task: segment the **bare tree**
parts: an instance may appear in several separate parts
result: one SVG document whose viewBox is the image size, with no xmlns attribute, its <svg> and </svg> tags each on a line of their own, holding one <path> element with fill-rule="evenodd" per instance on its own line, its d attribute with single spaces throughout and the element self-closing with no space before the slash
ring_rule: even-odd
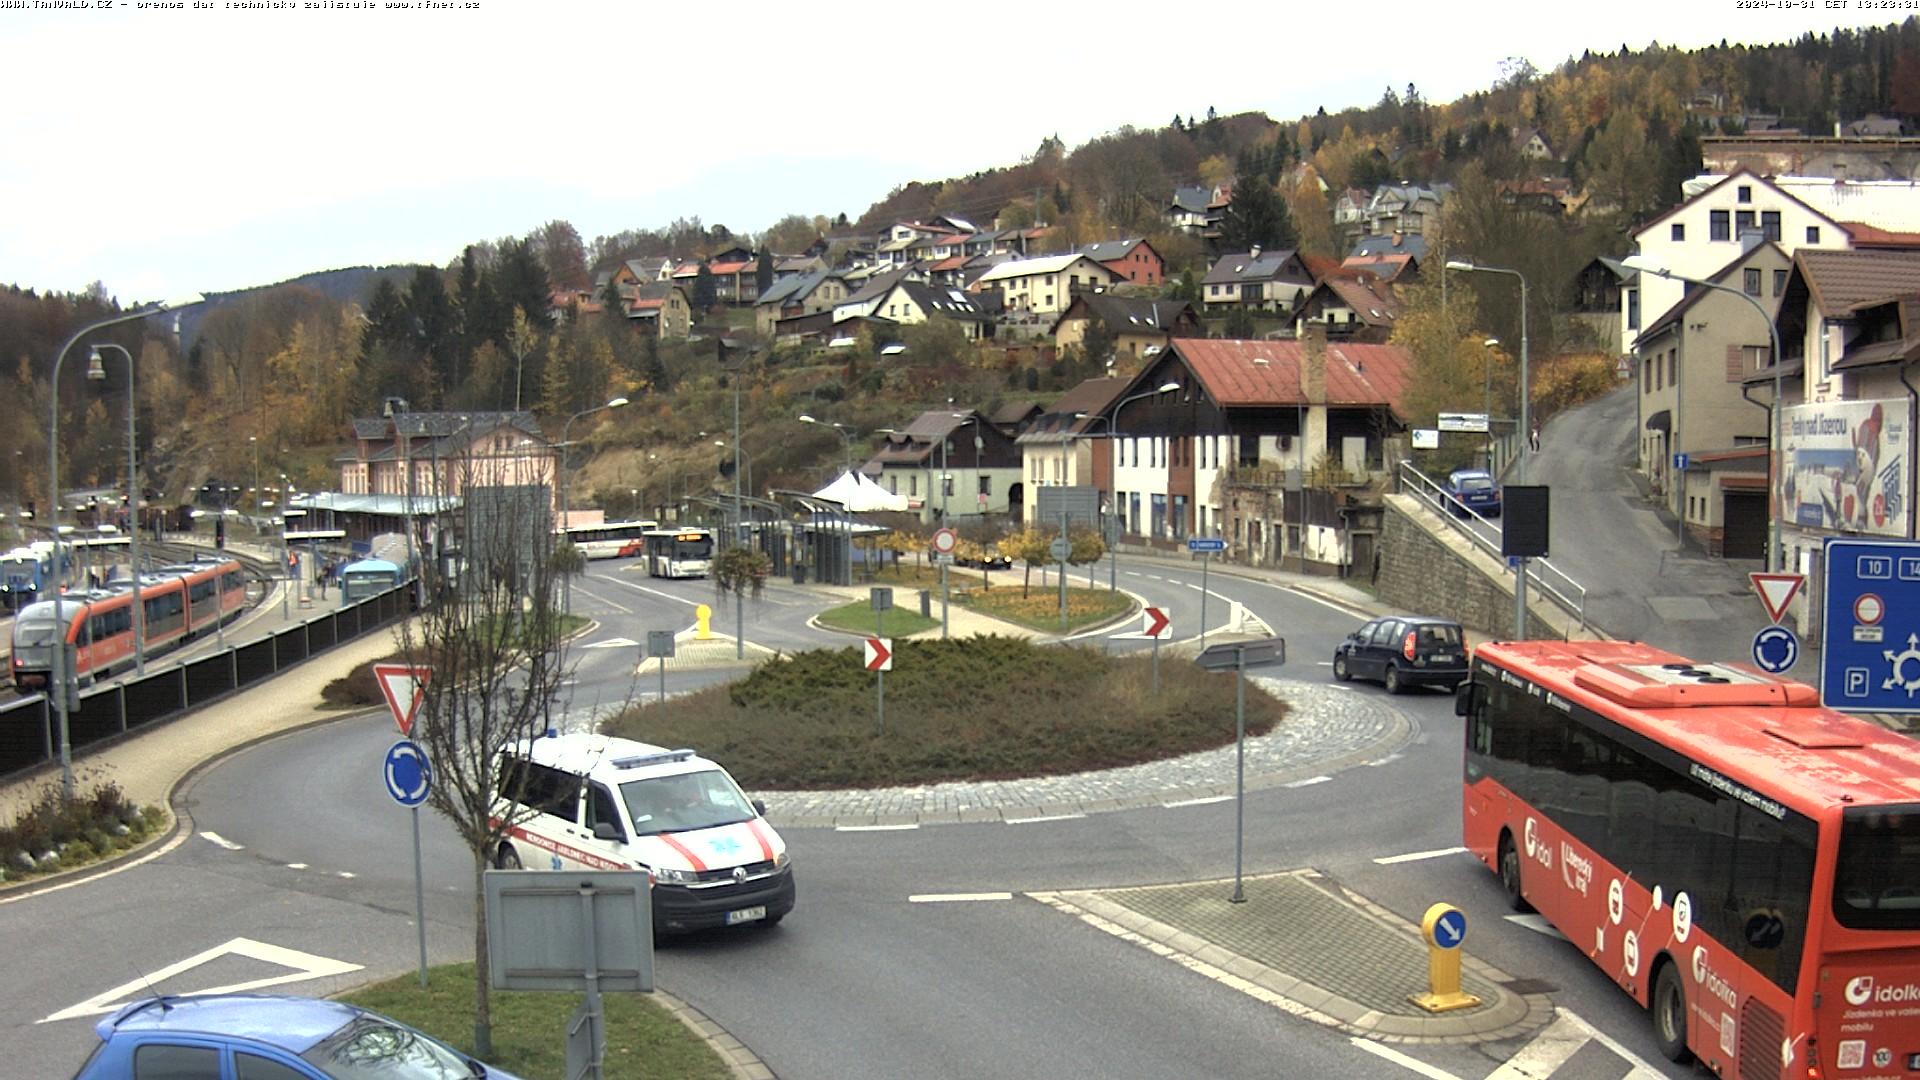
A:
<svg viewBox="0 0 1920 1080">
<path fill-rule="evenodd" d="M 570 673 L 565 642 L 570 627 L 557 608 L 548 476 L 526 476 L 516 460 L 491 459 L 474 453 L 469 445 L 437 460 L 434 488 L 460 493 L 462 505 L 438 522 L 433 536 L 441 550 L 421 563 L 427 600 L 418 616 L 397 631 L 407 664 L 431 669 L 412 735 L 426 749 L 435 777 L 429 804 L 452 823 L 473 857 L 476 988 L 474 1045 L 477 1057 L 491 1056 L 490 982 L 483 882 L 516 818 L 496 812 L 495 796 L 518 805 L 525 783 L 524 770 L 502 767 L 504 749 L 544 734 L 553 723 L 561 685 Z M 446 442 L 459 443 L 466 425 L 451 416 Z"/>
</svg>

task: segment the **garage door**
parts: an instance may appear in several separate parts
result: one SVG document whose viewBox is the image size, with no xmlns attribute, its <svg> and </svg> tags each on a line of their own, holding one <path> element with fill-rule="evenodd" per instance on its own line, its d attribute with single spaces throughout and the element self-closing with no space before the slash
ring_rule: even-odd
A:
<svg viewBox="0 0 1920 1080">
<path fill-rule="evenodd" d="M 1768 529 L 1766 494 L 1763 490 L 1724 490 L 1724 508 L 1723 557 L 1730 559 L 1760 559 L 1765 557 Z"/>
</svg>

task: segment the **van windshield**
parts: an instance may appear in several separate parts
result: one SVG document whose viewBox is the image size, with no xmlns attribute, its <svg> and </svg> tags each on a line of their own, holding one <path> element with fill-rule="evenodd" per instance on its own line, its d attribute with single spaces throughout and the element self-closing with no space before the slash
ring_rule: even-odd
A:
<svg viewBox="0 0 1920 1080">
<path fill-rule="evenodd" d="M 620 791 L 638 835 L 693 831 L 746 821 L 756 816 L 752 806 L 727 774 L 716 768 L 688 773 L 629 781 L 620 785 Z"/>
</svg>

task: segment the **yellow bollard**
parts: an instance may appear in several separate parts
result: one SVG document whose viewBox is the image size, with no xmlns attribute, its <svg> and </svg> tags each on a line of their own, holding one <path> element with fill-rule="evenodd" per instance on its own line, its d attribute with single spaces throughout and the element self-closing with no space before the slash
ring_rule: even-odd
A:
<svg viewBox="0 0 1920 1080">
<path fill-rule="evenodd" d="M 1478 1006 L 1482 1002 L 1476 997 L 1461 990 L 1461 956 L 1466 930 L 1466 920 L 1463 913 L 1447 903 L 1435 903 L 1427 909 L 1422 922 L 1422 934 L 1429 947 L 1429 993 L 1408 995 L 1411 1002 L 1428 1011 L 1436 1013 Z"/>
<path fill-rule="evenodd" d="M 712 611 L 709 605 L 701 604 L 696 607 L 697 635 L 698 640 L 710 640 L 712 636 L 710 626 Z"/>
</svg>

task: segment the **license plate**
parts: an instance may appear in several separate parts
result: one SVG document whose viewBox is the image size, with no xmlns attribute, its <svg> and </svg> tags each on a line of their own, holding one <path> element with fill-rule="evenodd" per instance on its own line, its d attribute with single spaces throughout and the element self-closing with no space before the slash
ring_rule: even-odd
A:
<svg viewBox="0 0 1920 1080">
<path fill-rule="evenodd" d="M 730 926 L 753 921 L 763 920 L 766 916 L 766 906 L 755 906 L 747 908 L 731 911 L 726 914 L 725 923 Z"/>
<path fill-rule="evenodd" d="M 1456 657 L 1452 654 L 1436 654 L 1429 658 L 1431 663 L 1442 664 L 1451 664 L 1456 662 Z"/>
</svg>

